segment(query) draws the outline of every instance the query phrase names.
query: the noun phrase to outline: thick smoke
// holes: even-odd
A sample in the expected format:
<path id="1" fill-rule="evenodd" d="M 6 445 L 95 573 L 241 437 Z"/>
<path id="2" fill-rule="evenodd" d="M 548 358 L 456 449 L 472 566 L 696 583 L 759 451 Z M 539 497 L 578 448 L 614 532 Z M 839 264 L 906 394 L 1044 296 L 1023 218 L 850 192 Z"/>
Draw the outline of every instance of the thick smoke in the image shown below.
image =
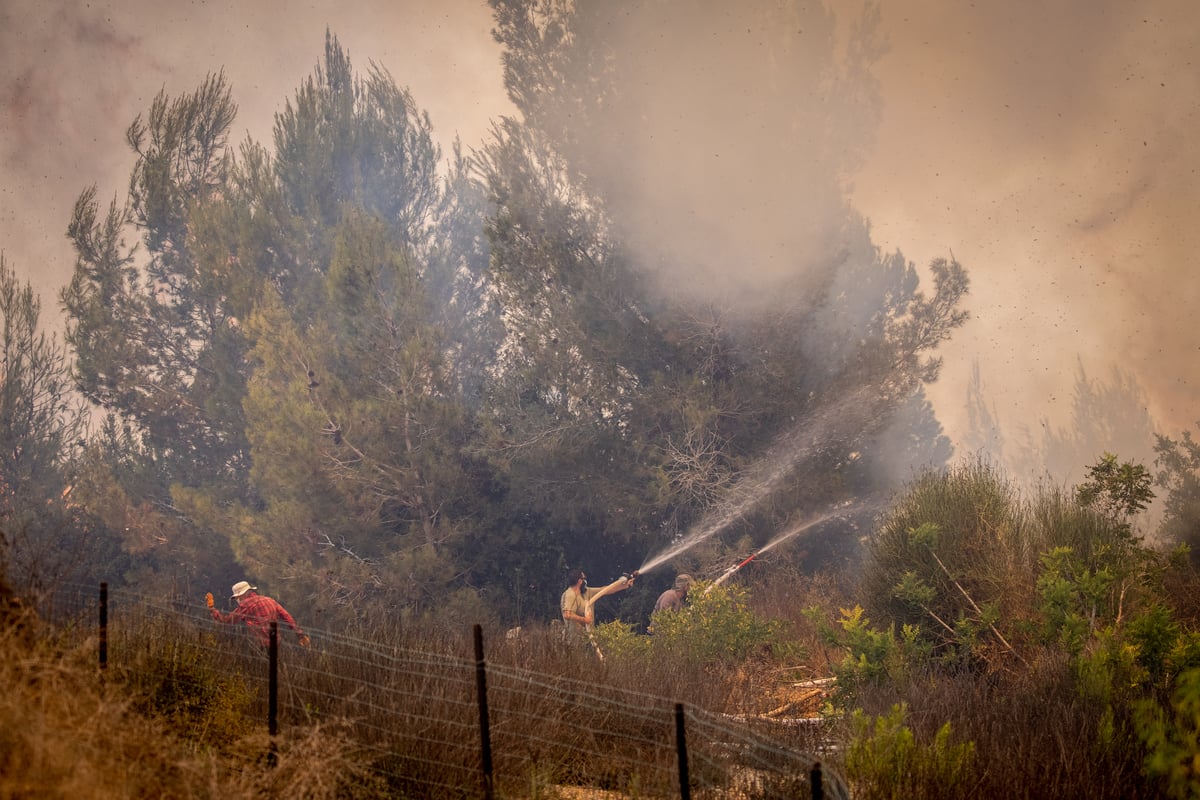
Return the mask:
<path id="1" fill-rule="evenodd" d="M 947 348 L 946 372 L 932 393 L 944 420 L 955 435 L 965 430 L 962 400 L 976 358 L 1002 427 L 1011 435 L 1018 427 L 1069 424 L 1079 363 L 1092 375 L 1107 375 L 1114 366 L 1130 371 L 1146 391 L 1148 411 L 1167 432 L 1195 425 L 1195 400 L 1200 371 L 1196 337 L 1187 328 L 1200 299 L 1200 284 L 1189 265 L 1200 242 L 1194 220 L 1199 204 L 1196 96 L 1200 96 L 1195 4 L 1176 0 L 1039 3 L 953 3 L 926 1 L 885 8 L 883 22 L 891 46 L 878 71 L 885 105 L 878 143 L 857 181 L 854 203 L 874 221 L 874 238 L 885 247 L 900 247 L 919 264 L 950 251 L 971 270 L 973 321 Z M 1095 455 L 1112 443 L 1094 442 Z"/>
<path id="2" fill-rule="evenodd" d="M 565 65 L 566 89 L 539 109 L 541 127 L 561 132 L 557 143 L 603 198 L 641 262 L 662 278 L 666 290 L 711 301 L 775 296 L 782 285 L 804 290 L 803 278 L 825 270 L 843 247 L 852 218 L 846 205 L 845 184 L 873 139 L 879 104 L 868 68 L 875 54 L 869 28 L 857 30 L 818 4 L 762 2 L 658 2 L 634 4 L 584 3 L 574 25 L 572 50 L 580 56 Z"/>
<path id="3" fill-rule="evenodd" d="M 1122 365 L 1145 388 L 1149 412 L 1169 434 L 1195 426 L 1200 361 L 1190 313 L 1200 305 L 1200 283 L 1190 265 L 1200 247 L 1200 211 L 1197 7 L 1189 0 L 969 3 L 915 0 L 880 5 L 878 23 L 887 46 L 852 59 L 857 6 L 788 3 L 613 3 L 603 36 L 611 38 L 622 94 L 608 105 L 612 118 L 579 143 L 608 192 L 632 211 L 622 221 L 650 262 L 662 262 L 669 288 L 721 291 L 792 279 L 840 240 L 846 198 L 870 221 L 873 242 L 921 264 L 952 254 L 970 270 L 972 320 L 945 348 L 945 370 L 929 395 L 956 440 L 967 427 L 964 400 L 975 362 L 1003 430 L 1067 422 L 1078 364 L 1099 377 Z M 103 198 L 124 190 L 132 160 L 122 140 L 125 127 L 163 89 L 175 96 L 193 90 L 208 72 L 225 69 L 241 111 L 234 134 L 268 138 L 272 116 L 317 62 L 328 26 L 360 67 L 377 60 L 429 110 L 438 134 L 480 144 L 492 118 L 512 112 L 503 94 L 498 45 L 489 37 L 493 22 L 484 2 L 259 3 L 165 3 L 137 0 L 115 4 L 0 1 L 0 250 L 42 295 L 48 317 L 73 265 L 63 233 L 78 192 L 95 182 Z"/>
<path id="4" fill-rule="evenodd" d="M 1200 95 L 1195 5 L 1181 1 L 964 4 L 927 0 L 866 10 L 798 4 L 646 3 L 594 15 L 584 50 L 605 53 L 611 83 L 579 83 L 602 97 L 603 116 L 579 118 L 566 105 L 562 124 L 576 132 L 571 154 L 611 201 L 629 238 L 671 291 L 728 299 L 751 291 L 804 290 L 795 277 L 819 273 L 857 244 L 854 258 L 866 252 L 846 206 L 868 218 L 872 245 L 900 251 L 921 266 L 940 256 L 958 259 L 972 274 L 971 323 L 944 348 L 946 370 L 929 394 L 949 433 L 960 442 L 968 431 L 966 401 L 972 363 L 977 364 L 1010 448 L 1023 436 L 1074 424 L 1079 369 L 1101 377 L 1120 367 L 1145 389 L 1146 413 L 1163 432 L 1192 427 L 1200 362 L 1189 326 L 1192 309 L 1200 305 L 1200 283 L 1186 266 L 1200 245 L 1200 230 L 1191 221 L 1200 205 L 1195 97 Z M 1118 442 L 1094 441 L 1079 448 L 1093 459 Z M 1149 461 L 1151 440 L 1120 455 Z"/>

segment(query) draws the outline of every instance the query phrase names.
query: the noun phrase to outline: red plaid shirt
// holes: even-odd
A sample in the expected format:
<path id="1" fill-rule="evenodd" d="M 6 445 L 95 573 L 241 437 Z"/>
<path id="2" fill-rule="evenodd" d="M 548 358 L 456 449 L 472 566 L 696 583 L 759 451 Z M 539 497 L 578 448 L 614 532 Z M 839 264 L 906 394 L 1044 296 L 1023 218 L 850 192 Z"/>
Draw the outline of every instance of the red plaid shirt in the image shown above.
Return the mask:
<path id="1" fill-rule="evenodd" d="M 213 618 L 224 623 L 244 623 L 264 647 L 269 644 L 269 630 L 271 621 L 279 621 L 288 625 L 299 636 L 303 636 L 303 632 L 286 609 L 271 597 L 250 593 L 243 597 L 237 607 L 232 612 L 224 613 L 215 608 L 211 609 Z"/>

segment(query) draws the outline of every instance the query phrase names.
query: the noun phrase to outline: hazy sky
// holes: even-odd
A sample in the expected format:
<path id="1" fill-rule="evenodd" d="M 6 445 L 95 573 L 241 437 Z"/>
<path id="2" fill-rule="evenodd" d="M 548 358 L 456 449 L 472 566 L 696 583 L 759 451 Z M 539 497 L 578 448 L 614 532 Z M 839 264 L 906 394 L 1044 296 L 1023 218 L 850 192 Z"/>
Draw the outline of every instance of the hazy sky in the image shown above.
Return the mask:
<path id="1" fill-rule="evenodd" d="M 926 1 L 884 4 L 892 50 L 880 74 L 886 106 L 879 141 L 858 181 L 857 203 L 874 221 L 876 242 L 901 249 L 918 264 L 951 250 L 973 276 L 969 329 L 946 349 L 947 369 L 933 396 L 948 415 L 961 399 L 971 357 L 979 357 L 985 387 L 994 392 L 1002 422 L 1031 424 L 1068 413 L 1077 357 L 1093 377 L 1106 378 L 1114 363 L 1130 370 L 1147 391 L 1150 412 L 1162 430 L 1175 436 L 1200 421 L 1200 339 L 1194 321 L 1200 302 L 1200 278 L 1194 264 L 1200 240 L 1200 7 L 1189 0 L 1053 0 L 1049 2 L 963 3 Z"/>
<path id="2" fill-rule="evenodd" d="M 972 275 L 971 321 L 945 350 L 946 367 L 931 395 L 952 438 L 961 435 L 968 377 L 975 358 L 1002 424 L 1032 426 L 1067 415 L 1078 362 L 1100 379 L 1119 363 L 1146 389 L 1150 412 L 1164 432 L 1175 435 L 1199 421 L 1200 338 L 1192 327 L 1200 289 L 1193 257 L 1200 249 L 1200 9 L 1192 0 L 1016 0 L 968 4 L 952 0 L 887 0 L 879 7 L 888 49 L 877 69 L 883 112 L 850 197 L 871 223 L 876 243 L 921 265 L 952 254 Z M 93 183 L 102 199 L 124 191 L 132 162 L 123 131 L 162 88 L 174 96 L 193 90 L 207 74 L 224 68 L 240 110 L 235 137 L 268 141 L 273 116 L 321 58 L 326 27 L 336 34 L 360 73 L 374 60 L 407 87 L 447 141 L 457 133 L 469 148 L 482 142 L 492 118 L 512 111 L 503 93 L 499 48 L 490 37 L 491 15 L 483 0 L 377 0 L 357 3 L 200 0 L 97 2 L 0 0 L 0 245 L 7 261 L 34 284 L 51 314 L 73 267 L 65 231 L 75 197 Z M 768 130 L 755 132 L 759 186 L 788 187 L 795 153 L 772 149 Z M 707 50 L 709 92 L 744 93 L 736 46 Z M 750 29 L 736 4 L 698 0 L 695 8 L 714 12 L 706 36 Z M 734 215 L 735 229 L 762 239 L 753 215 Z M 857 13 L 861 3 L 834 3 L 837 14 Z M 743 119 L 734 133 L 756 130 Z M 653 74 L 687 75 L 664 67 Z"/>
<path id="3" fill-rule="evenodd" d="M 74 202 L 84 188 L 96 183 L 100 200 L 125 193 L 133 160 L 123 135 L 136 114 L 145 114 L 160 89 L 174 97 L 195 90 L 208 73 L 224 70 L 239 109 L 232 139 L 238 144 L 248 135 L 269 145 L 274 116 L 321 60 L 327 27 L 337 36 L 360 74 L 374 61 L 389 70 L 399 85 L 408 87 L 447 143 L 458 133 L 467 146 L 481 142 L 493 117 L 512 112 L 503 91 L 499 46 L 492 40 L 490 9 L 478 0 L 335 2 L 195 0 L 121 0 L 117 2 L 65 0 L 0 0 L 0 246 L 10 263 L 43 293 L 43 306 L 56 306 L 55 294 L 70 278 L 74 259 L 64 235 Z"/>

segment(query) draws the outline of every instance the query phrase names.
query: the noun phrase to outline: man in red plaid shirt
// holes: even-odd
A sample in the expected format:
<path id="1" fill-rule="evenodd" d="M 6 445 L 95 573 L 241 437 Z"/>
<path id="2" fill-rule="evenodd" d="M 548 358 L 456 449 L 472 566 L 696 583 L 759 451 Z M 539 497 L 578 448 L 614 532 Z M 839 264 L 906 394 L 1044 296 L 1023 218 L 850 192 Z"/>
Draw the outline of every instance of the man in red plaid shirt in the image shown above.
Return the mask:
<path id="1" fill-rule="evenodd" d="M 245 581 L 240 581 L 232 586 L 232 599 L 237 603 L 237 607 L 229 613 L 224 613 L 215 608 L 212 592 L 206 593 L 206 603 L 213 618 L 224 623 L 244 623 L 263 647 L 269 646 L 269 630 L 271 621 L 279 621 L 285 623 L 297 634 L 299 642 L 302 646 L 309 646 L 310 639 L 301 629 L 287 610 L 274 599 L 256 593 L 256 588 Z"/>

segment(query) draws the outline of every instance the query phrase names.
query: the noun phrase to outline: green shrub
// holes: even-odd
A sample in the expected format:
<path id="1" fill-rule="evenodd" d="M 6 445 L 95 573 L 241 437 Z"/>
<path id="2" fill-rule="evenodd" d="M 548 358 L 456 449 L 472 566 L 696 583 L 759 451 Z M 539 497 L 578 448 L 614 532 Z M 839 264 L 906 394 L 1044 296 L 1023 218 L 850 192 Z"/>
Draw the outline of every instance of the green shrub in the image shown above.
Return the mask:
<path id="1" fill-rule="evenodd" d="M 851 716 L 852 738 L 846 755 L 846 771 L 855 797 L 864 800 L 891 798 L 938 798 L 966 796 L 973 780 L 975 745 L 971 742 L 952 743 L 951 723 L 942 724 L 929 744 L 921 744 L 912 730 L 906 726 L 907 704 L 894 705 L 889 715 L 873 718 L 859 710 Z"/>
<path id="2" fill-rule="evenodd" d="M 1135 706 L 1137 734 L 1146 747 L 1145 769 L 1148 775 L 1164 782 L 1168 796 L 1174 798 L 1192 798 L 1200 796 L 1200 669 L 1190 669 L 1180 675 L 1168 710 L 1149 699 L 1138 702 Z"/>
<path id="3" fill-rule="evenodd" d="M 1137 661 L 1146 671 L 1152 685 L 1160 685 L 1170 678 L 1175 669 L 1171 657 L 1176 654 L 1186 658 L 1187 647 L 1182 643 L 1183 633 L 1181 626 L 1175 621 L 1171 612 L 1165 605 L 1155 602 L 1129 622 L 1125 634 L 1137 650 Z"/>
<path id="4" fill-rule="evenodd" d="M 140 699 L 137 704 L 140 711 L 163 718 L 198 740 L 227 742 L 248 734 L 253 729 L 255 692 L 245 679 L 228 671 L 227 665 L 211 663 L 217 639 L 211 634 L 204 634 L 204 646 L 181 636 L 173 637 L 152 625 L 147 625 L 142 634 L 150 637 L 143 648 L 132 648 L 123 655 L 134 659 L 117 667 L 127 689 Z"/>
<path id="5" fill-rule="evenodd" d="M 668 655 L 708 663 L 717 662 L 728 664 L 741 661 L 752 655 L 767 654 L 779 657 L 794 655 L 798 645 L 787 637 L 786 624 L 778 620 L 765 620 L 755 615 L 748 605 L 747 590 L 741 586 L 725 584 L 718 586 L 698 580 L 689 590 L 686 604 L 678 611 L 659 612 L 654 615 L 652 645 L 656 655 Z"/>
<path id="6" fill-rule="evenodd" d="M 1109 597 L 1118 576 L 1108 564 L 1092 569 L 1076 556 L 1072 548 L 1059 546 L 1041 556 L 1041 570 L 1036 582 L 1044 626 L 1043 633 L 1046 642 L 1063 646 L 1071 656 L 1078 656 L 1096 629 L 1114 619 L 1114 609 L 1110 608 Z"/>
<path id="7" fill-rule="evenodd" d="M 649 655 L 651 651 L 651 638 L 636 633 L 636 626 L 618 621 L 596 625 L 593 630 L 593 637 L 596 644 L 605 656 L 620 659 L 640 658 Z"/>
<path id="8" fill-rule="evenodd" d="M 841 616 L 835 626 L 820 618 L 823 613 L 820 609 L 808 609 L 805 614 L 815 621 L 825 645 L 844 651 L 843 658 L 832 667 L 837 680 L 832 702 L 836 708 L 850 708 L 861 688 L 886 681 L 896 685 L 905 685 L 913 673 L 927 663 L 931 657 L 932 650 L 921 634 L 919 626 L 903 626 L 897 638 L 894 628 L 880 630 L 872 627 L 861 606 L 856 606 L 852 609 L 840 609 Z"/>
<path id="9" fill-rule="evenodd" d="M 871 615 L 900 625 L 919 626 L 923 637 L 943 663 L 957 668 L 987 658 L 986 647 L 1008 649 L 993 629 L 998 620 L 1020 618 L 1031 575 L 1031 543 L 1035 535 L 1016 490 L 993 468 L 982 463 L 972 463 L 941 472 L 929 472 L 919 477 L 881 521 L 868 543 L 869 559 L 862 579 L 862 603 Z"/>

